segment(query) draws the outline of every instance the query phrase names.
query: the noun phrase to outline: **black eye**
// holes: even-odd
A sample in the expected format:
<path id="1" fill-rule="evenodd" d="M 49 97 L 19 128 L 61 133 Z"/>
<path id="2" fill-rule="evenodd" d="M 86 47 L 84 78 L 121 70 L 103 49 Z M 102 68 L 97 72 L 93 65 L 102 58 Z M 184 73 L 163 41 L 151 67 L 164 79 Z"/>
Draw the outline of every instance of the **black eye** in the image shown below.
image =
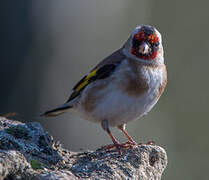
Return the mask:
<path id="1" fill-rule="evenodd" d="M 141 44 L 140 43 L 138 40 L 134 38 L 132 43 L 133 45 L 133 47 L 137 47 Z"/>
<path id="2" fill-rule="evenodd" d="M 159 42 L 155 42 L 153 45 L 154 47 L 158 47 L 159 46 Z"/>

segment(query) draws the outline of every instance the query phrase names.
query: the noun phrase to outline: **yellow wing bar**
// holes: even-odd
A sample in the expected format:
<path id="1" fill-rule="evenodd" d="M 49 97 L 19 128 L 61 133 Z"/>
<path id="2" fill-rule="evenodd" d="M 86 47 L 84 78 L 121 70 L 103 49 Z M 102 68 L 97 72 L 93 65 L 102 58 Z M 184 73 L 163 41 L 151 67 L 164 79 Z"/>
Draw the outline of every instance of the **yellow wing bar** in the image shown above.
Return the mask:
<path id="1" fill-rule="evenodd" d="M 84 88 L 89 84 L 94 81 L 98 79 L 102 79 L 106 78 L 112 74 L 112 71 L 113 73 L 116 67 L 116 64 L 107 64 L 105 65 L 100 68 L 93 69 L 89 74 L 85 76 L 77 83 L 73 89 L 73 92 L 67 102 L 71 101 L 72 100 L 79 95 Z"/>
<path id="2" fill-rule="evenodd" d="M 89 79 L 96 75 L 97 69 L 96 69 L 92 71 L 84 78 L 84 79 L 81 83 L 76 86 L 74 90 L 77 92 L 78 92 L 82 89 L 87 85 L 88 85 L 89 81 Z"/>

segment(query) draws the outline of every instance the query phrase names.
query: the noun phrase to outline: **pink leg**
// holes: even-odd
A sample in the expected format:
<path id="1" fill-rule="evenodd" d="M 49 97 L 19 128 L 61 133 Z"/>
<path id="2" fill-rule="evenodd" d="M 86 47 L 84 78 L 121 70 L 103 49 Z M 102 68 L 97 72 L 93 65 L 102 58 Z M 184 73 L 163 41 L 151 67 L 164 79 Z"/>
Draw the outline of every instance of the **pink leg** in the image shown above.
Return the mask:
<path id="1" fill-rule="evenodd" d="M 120 144 L 118 140 L 113 136 L 109 128 L 108 122 L 107 120 L 103 120 L 101 123 L 102 128 L 107 132 L 113 143 L 113 145 L 109 145 L 104 147 L 106 149 L 110 149 L 108 150 L 115 148 L 117 148 L 120 156 L 121 154 L 121 149 L 123 149 L 127 148 L 127 145 L 125 144 Z"/>
<path id="2" fill-rule="evenodd" d="M 123 125 L 119 125 L 118 127 L 123 133 L 126 137 L 127 137 L 128 141 L 126 144 L 134 145 L 138 145 L 133 139 L 127 132 L 125 129 L 125 125 L 127 124 L 121 124 Z"/>
<path id="3" fill-rule="evenodd" d="M 129 141 L 125 143 L 122 145 L 129 144 L 130 147 L 133 148 L 133 146 L 137 145 L 141 145 L 143 143 L 136 143 L 133 139 L 127 132 L 125 129 L 125 125 L 127 124 L 121 124 L 123 125 L 119 125 L 118 127 L 124 134 L 127 138 L 128 140 Z M 148 145 L 155 145 L 155 142 L 153 141 L 149 141 L 145 144 Z"/>

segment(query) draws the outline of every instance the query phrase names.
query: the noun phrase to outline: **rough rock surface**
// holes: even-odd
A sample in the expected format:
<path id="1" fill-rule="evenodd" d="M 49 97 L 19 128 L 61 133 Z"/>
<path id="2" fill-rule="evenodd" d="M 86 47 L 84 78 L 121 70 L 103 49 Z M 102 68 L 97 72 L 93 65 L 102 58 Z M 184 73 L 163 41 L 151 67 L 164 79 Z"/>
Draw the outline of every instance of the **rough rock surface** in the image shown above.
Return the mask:
<path id="1" fill-rule="evenodd" d="M 76 152 L 72 152 L 63 148 L 59 143 L 54 141 L 52 137 L 45 131 L 43 129 L 40 124 L 36 122 L 26 123 L 27 124 L 16 121 L 10 120 L 0 116 L 0 179 L 8 180 L 13 179 L 51 180 L 60 179 L 64 180 L 87 179 L 129 179 L 152 180 L 157 180 L 161 179 L 162 174 L 166 167 L 167 163 L 167 158 L 165 150 L 158 146 L 152 145 L 141 145 L 132 150 L 132 149 L 124 150 L 120 156 L 117 151 L 106 151 L 103 147 L 95 151 Z"/>

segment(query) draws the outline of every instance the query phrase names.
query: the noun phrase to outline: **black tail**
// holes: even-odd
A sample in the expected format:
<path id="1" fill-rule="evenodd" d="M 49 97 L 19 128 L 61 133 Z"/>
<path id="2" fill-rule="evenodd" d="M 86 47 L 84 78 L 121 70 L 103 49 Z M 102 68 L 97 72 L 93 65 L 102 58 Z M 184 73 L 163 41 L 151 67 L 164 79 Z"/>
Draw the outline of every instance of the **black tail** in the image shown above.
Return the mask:
<path id="1" fill-rule="evenodd" d="M 73 107 L 66 104 L 65 104 L 61 106 L 52 110 L 48 111 L 44 112 L 46 113 L 41 114 L 41 116 L 50 117 L 57 116 L 64 113 L 69 109 Z"/>

